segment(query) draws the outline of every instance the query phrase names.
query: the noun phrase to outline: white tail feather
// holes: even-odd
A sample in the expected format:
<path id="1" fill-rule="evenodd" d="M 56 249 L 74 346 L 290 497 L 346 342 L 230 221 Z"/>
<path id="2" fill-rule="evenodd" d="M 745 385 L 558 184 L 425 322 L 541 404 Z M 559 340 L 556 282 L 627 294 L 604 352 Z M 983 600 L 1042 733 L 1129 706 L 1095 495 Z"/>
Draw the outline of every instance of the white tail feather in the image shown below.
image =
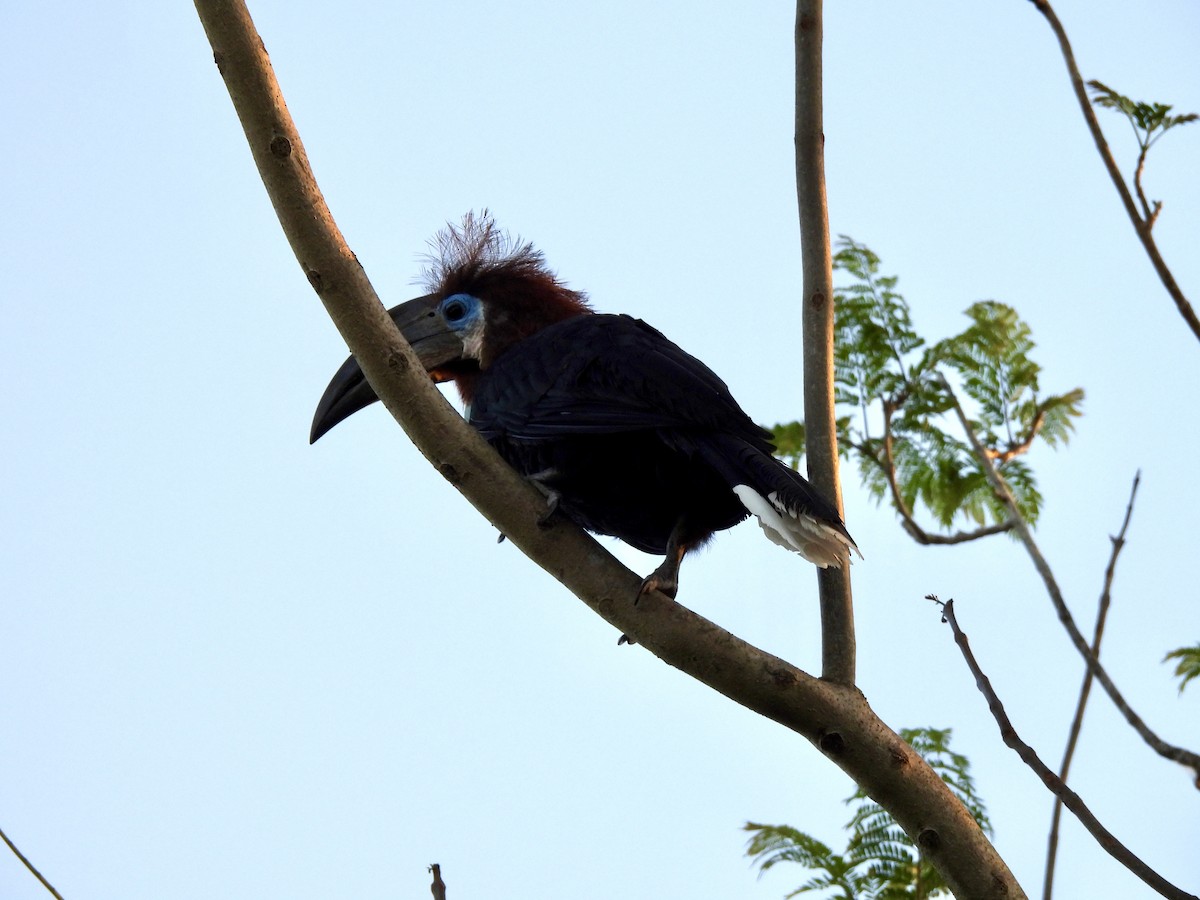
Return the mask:
<path id="1" fill-rule="evenodd" d="M 747 485 L 737 485 L 732 489 L 747 510 L 756 516 L 767 537 L 777 544 L 798 553 L 815 565 L 822 568 L 840 568 L 849 563 L 851 551 L 861 553 L 851 539 L 844 533 L 804 513 L 789 509 L 779 502 L 777 493 L 773 492 L 765 498 Z"/>

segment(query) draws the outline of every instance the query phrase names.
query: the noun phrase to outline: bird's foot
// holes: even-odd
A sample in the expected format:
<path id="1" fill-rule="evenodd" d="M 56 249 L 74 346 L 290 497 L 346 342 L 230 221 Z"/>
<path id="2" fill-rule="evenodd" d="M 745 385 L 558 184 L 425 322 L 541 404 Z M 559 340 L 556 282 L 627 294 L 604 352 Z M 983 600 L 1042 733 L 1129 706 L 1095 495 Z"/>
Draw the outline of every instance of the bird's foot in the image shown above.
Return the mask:
<path id="1" fill-rule="evenodd" d="M 678 566 L 674 567 L 674 572 L 664 571 L 670 567 L 665 563 L 642 581 L 637 594 L 634 599 L 634 606 L 638 604 L 642 596 L 656 590 L 674 599 L 678 589 Z M 626 634 L 622 634 L 618 640 L 618 646 L 627 644 L 632 646 L 638 643 Z"/>
<path id="2" fill-rule="evenodd" d="M 676 595 L 679 587 L 678 578 L 678 566 L 670 566 L 665 563 L 652 573 L 643 579 L 634 602 L 637 603 L 643 595 L 650 593 L 656 590 L 673 599 Z"/>

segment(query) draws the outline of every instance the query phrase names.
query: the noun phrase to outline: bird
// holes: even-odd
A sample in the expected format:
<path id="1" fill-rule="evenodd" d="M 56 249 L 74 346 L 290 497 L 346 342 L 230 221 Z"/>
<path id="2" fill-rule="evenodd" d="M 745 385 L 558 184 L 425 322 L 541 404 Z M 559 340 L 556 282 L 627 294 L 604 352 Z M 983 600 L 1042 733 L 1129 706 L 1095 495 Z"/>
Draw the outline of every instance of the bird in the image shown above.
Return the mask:
<path id="1" fill-rule="evenodd" d="M 487 210 L 445 227 L 431 243 L 423 274 L 428 293 L 388 310 L 434 382 L 453 382 L 463 402 L 464 417 L 505 460 L 545 494 L 549 514 L 560 513 L 589 532 L 615 537 L 644 552 L 665 558 L 641 583 L 637 598 L 654 590 L 676 597 L 683 556 L 754 514 L 768 538 L 822 568 L 847 566 L 852 552 L 863 557 L 835 506 L 793 469 L 773 456 L 772 435 L 747 416 L 718 375 L 653 327 L 629 315 L 594 312 L 584 293 L 569 288 L 549 267 L 541 251 L 501 230 Z M 311 444 L 343 420 L 378 399 L 352 356 L 338 369 L 316 408 L 310 432 Z"/>

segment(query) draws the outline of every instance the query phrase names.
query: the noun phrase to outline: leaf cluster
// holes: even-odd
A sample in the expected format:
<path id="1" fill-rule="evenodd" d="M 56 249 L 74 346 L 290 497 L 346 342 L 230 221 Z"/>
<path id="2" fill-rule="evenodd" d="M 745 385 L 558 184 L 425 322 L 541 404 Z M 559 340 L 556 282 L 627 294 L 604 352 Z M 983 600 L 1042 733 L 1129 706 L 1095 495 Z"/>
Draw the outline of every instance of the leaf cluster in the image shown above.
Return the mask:
<path id="1" fill-rule="evenodd" d="M 813 872 L 808 881 L 787 895 L 788 899 L 805 893 L 824 892 L 824 897 L 840 900 L 917 900 L 949 894 L 943 881 L 918 848 L 889 813 L 859 790 L 846 801 L 854 810 L 847 827 L 851 834 L 845 850 L 839 854 L 812 836 L 786 825 L 747 823 L 744 829 L 752 834 L 746 851 L 763 872 L 782 862 L 796 863 Z M 903 730 L 900 735 L 933 767 L 989 836 L 994 834 L 982 799 L 978 794 L 969 772 L 969 760 L 949 748 L 951 729 L 920 728 Z"/>
<path id="2" fill-rule="evenodd" d="M 1140 148 L 1145 151 L 1171 128 L 1196 121 L 1200 116 L 1194 113 L 1171 115 L 1172 105 L 1134 101 L 1097 80 L 1091 80 L 1086 83 L 1092 94 L 1092 101 L 1095 106 L 1114 110 L 1124 115 L 1134 129 Z"/>
<path id="3" fill-rule="evenodd" d="M 962 517 L 981 527 L 1008 521 L 1008 508 L 992 491 L 982 464 L 950 413 L 955 405 L 949 382 L 954 381 L 970 402 L 969 423 L 1010 488 L 1024 517 L 1033 524 L 1043 502 L 1032 470 L 1022 457 L 1039 438 L 1053 448 L 1066 442 L 1082 409 L 1083 390 L 1043 396 L 1039 384 L 1041 368 L 1031 356 L 1035 347 L 1029 327 L 1010 306 L 994 301 L 976 302 L 965 311 L 970 324 L 960 333 L 930 345 L 914 328 L 909 305 L 897 289 L 898 278 L 880 275 L 880 258 L 867 247 L 844 236 L 839 241 L 833 268 L 850 276 L 850 282 L 835 291 L 835 400 L 846 414 L 838 419 L 840 451 L 855 456 L 863 483 L 876 501 L 889 500 L 918 540 L 924 533 L 913 519 L 917 506 L 924 506 L 943 530 Z M 803 449 L 803 426 L 787 422 L 773 429 L 782 457 L 796 467 Z"/>
<path id="4" fill-rule="evenodd" d="M 1175 676 L 1181 678 L 1179 692 L 1182 693 L 1188 682 L 1200 676 L 1200 643 L 1192 647 L 1182 647 L 1167 654 L 1163 661 L 1178 660 L 1174 673 Z"/>

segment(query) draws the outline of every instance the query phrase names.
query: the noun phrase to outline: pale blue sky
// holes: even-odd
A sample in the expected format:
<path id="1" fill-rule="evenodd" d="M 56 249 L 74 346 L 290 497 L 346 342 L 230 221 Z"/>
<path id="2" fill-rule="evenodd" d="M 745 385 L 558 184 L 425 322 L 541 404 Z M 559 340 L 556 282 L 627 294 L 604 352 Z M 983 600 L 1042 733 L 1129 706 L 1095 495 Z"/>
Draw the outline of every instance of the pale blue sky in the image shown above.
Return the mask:
<path id="1" fill-rule="evenodd" d="M 441 862 L 452 898 L 779 898 L 805 877 L 781 867 L 758 882 L 743 855 L 745 819 L 789 823 L 838 844 L 852 784 L 806 743 L 634 649 L 493 531 L 420 457 L 379 407 L 308 447 L 311 409 L 346 350 L 290 256 L 190 3 L 0 4 L 4 302 L 0 347 L 0 603 L 0 823 L 69 898 L 427 897 L 426 863 Z M 386 302 L 408 298 L 427 239 L 447 220 L 483 207 L 544 250 L 553 266 L 599 308 L 642 316 L 713 367 L 761 422 L 799 416 L 798 251 L 792 162 L 792 8 L 785 4 L 291 2 L 251 4 L 333 212 Z M 1086 629 L 1135 469 L 1143 469 L 1143 488 L 1118 576 L 1105 658 L 1137 709 L 1170 741 L 1200 746 L 1200 685 L 1180 698 L 1161 655 L 1200 638 L 1195 517 L 1200 353 L 1151 270 L 1090 143 L 1049 28 L 1026 0 L 831 3 L 826 16 L 827 157 L 832 228 L 870 244 L 910 301 L 916 323 L 933 340 L 961 327 L 968 304 L 989 297 L 1015 305 L 1034 328 L 1046 391 L 1086 387 L 1086 414 L 1069 449 L 1033 455 L 1047 501 L 1039 538 Z M 1056 764 L 1082 671 L 1021 548 L 1004 538 L 954 549 L 916 547 L 846 472 L 847 522 L 868 560 L 854 568 L 863 691 L 892 726 L 951 726 L 994 816 L 998 847 L 1030 892 L 1039 890 L 1050 799 L 999 736 L 926 592 L 958 599 L 960 619 L 1022 734 Z M 1199 798 L 1183 772 L 1151 755 L 1096 697 L 1073 782 L 1103 821 L 1166 875 L 1196 890 Z M 807 669 L 819 664 L 813 570 L 742 525 L 684 566 L 680 601 Z M 1200 9 L 1194 0 L 1057 2 L 1084 71 L 1134 96 L 1200 112 Z M 1168 136 L 1152 155 L 1146 186 L 1167 203 L 1155 233 L 1183 288 L 1200 301 L 1200 124 Z M 1061 897 L 1126 898 L 1149 893 L 1070 824 L 1062 841 Z M 0 898 L 44 896 L 14 858 L 0 852 Z M 1134 156 L 1127 126 L 1110 112 L 1102 120 L 1126 169 Z M 612 544 L 640 572 L 656 562 Z"/>

